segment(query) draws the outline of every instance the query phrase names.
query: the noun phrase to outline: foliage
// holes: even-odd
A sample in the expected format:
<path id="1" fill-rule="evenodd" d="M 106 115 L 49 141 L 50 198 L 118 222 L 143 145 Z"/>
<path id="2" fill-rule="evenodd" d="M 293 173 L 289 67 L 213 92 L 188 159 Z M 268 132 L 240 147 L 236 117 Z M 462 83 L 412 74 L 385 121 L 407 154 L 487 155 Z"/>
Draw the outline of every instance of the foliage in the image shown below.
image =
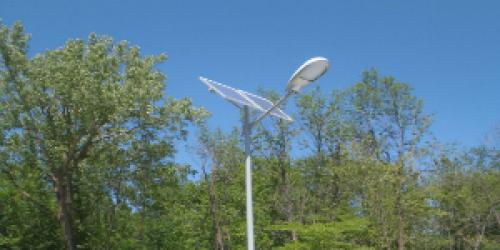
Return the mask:
<path id="1" fill-rule="evenodd" d="M 59 221 L 62 231 L 54 230 L 53 221 L 47 223 L 48 235 L 53 237 L 47 241 L 59 244 L 61 234 L 68 249 L 98 247 L 143 245 L 158 242 L 153 238 L 173 230 L 170 226 L 146 226 L 159 218 L 166 218 L 158 203 L 174 200 L 152 198 L 163 189 L 180 189 L 186 177 L 187 169 L 169 160 L 175 153 L 175 141 L 186 137 L 188 123 L 196 122 L 204 117 L 204 110 L 192 107 L 189 99 L 176 100 L 164 97 L 164 75 L 153 68 L 156 64 L 164 60 L 165 55 L 141 57 L 139 47 L 129 47 L 125 41 L 114 44 L 112 39 L 91 34 L 87 40 L 70 40 L 61 48 L 39 54 L 30 59 L 27 55 L 28 36 L 24 32 L 21 24 L 17 23 L 10 29 L 4 25 L 0 26 L 1 77 L 0 82 L 2 109 L 0 113 L 2 136 L 0 143 L 2 162 L 1 169 L 11 187 L 6 193 L 18 193 L 24 195 L 32 204 L 43 208 L 49 219 Z M 29 235 L 15 234 L 4 243 L 11 245 L 22 244 Z M 27 206 L 13 202 L 13 206 Z M 136 223 L 127 224 L 127 218 Z"/>
<path id="2" fill-rule="evenodd" d="M 142 56 L 138 47 L 93 34 L 86 40 L 68 40 L 62 47 L 28 57 L 29 37 L 19 22 L 10 27 L 0 25 L 0 249 L 245 249 L 246 242 L 244 154 L 239 128 L 226 132 L 205 123 L 207 112 L 202 108 L 193 107 L 189 99 L 175 99 L 165 94 L 165 75 L 155 67 L 166 59 L 164 55 Z M 262 249 L 500 249 L 500 155 L 495 134 L 488 141 L 492 143 L 462 150 L 454 150 L 433 140 L 429 128 L 432 116 L 424 112 L 423 101 L 414 96 L 411 86 L 390 76 L 382 76 L 375 69 L 362 72 L 361 80 L 345 90 L 325 93 L 319 87 L 298 96 L 294 101 L 297 108 L 294 124 L 270 118 L 255 128 L 252 135 L 253 187 L 256 248 Z M 198 162 L 193 166 L 177 163 L 174 156 L 180 149 L 177 142 L 188 139 Z M 278 93 L 262 90 L 261 94 L 273 100 L 279 99 Z M 188 134 L 192 131 L 197 131 L 196 137 Z"/>
<path id="3" fill-rule="evenodd" d="M 277 249 L 358 249 L 369 243 L 370 238 L 372 234 L 369 221 L 365 218 L 361 218 L 351 214 L 342 214 L 337 217 L 335 221 L 305 225 L 296 223 L 292 223 L 281 225 L 274 225 L 269 227 L 269 230 L 284 231 L 294 231 L 298 233 L 300 239 L 296 242 L 291 242 Z"/>

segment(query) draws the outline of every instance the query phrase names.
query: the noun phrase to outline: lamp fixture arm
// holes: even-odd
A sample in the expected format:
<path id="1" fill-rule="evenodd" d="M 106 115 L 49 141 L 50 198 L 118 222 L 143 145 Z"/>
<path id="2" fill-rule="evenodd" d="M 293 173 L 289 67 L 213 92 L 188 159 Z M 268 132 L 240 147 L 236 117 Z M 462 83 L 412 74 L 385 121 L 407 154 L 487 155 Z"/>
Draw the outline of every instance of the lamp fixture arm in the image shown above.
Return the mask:
<path id="1" fill-rule="evenodd" d="M 297 92 L 290 89 L 284 96 L 275 103 L 272 107 L 250 124 L 250 128 L 252 128 L 262 121 L 262 120 L 283 103 L 291 96 Z"/>

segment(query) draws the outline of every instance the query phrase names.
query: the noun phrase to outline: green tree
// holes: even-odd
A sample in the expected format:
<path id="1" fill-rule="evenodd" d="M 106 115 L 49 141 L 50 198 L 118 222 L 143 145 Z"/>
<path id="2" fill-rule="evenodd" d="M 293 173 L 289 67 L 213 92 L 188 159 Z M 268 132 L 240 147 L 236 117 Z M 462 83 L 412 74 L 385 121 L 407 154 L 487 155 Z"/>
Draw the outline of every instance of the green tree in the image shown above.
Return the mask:
<path id="1" fill-rule="evenodd" d="M 390 232 L 384 229 L 384 234 L 393 234 L 397 241 L 398 249 L 404 249 L 409 237 L 413 232 L 417 223 L 412 219 L 418 219 L 426 210 L 424 191 L 419 184 L 419 172 L 416 166 L 425 154 L 427 147 L 424 140 L 429 136 L 430 116 L 423 111 L 423 102 L 411 94 L 412 90 L 409 85 L 398 81 L 390 76 L 381 77 L 376 70 L 363 72 L 363 80 L 348 90 L 347 99 L 351 105 L 348 109 L 352 111 L 351 115 L 354 127 L 354 141 L 350 144 L 356 147 L 361 156 L 366 154 L 369 160 L 376 161 L 394 166 L 394 168 L 387 172 L 391 177 L 387 180 L 393 187 L 389 187 L 389 196 L 378 197 L 386 192 L 380 190 L 373 193 L 377 198 L 368 203 L 376 207 L 388 202 L 385 207 L 369 209 L 371 211 L 382 211 L 377 220 L 381 223 L 392 222 Z M 386 248 L 390 248 L 391 244 L 388 240 Z M 381 198 L 387 202 L 376 201 Z M 383 188 L 386 184 L 376 185 Z M 392 214 L 387 214 L 390 210 Z"/>
<path id="2" fill-rule="evenodd" d="M 58 207 L 54 217 L 58 219 L 63 230 L 64 241 L 68 249 L 75 249 L 79 246 L 85 246 L 91 237 L 88 228 L 100 218 L 95 212 L 103 202 L 113 203 L 123 195 L 103 186 L 96 193 L 93 185 L 106 185 L 110 183 L 98 181 L 102 176 L 95 174 L 110 170 L 115 173 L 120 169 L 105 169 L 104 163 L 97 163 L 99 159 L 117 157 L 109 161 L 111 165 L 120 161 L 126 166 L 112 166 L 121 167 L 129 172 L 121 184 L 128 186 L 118 192 L 132 192 L 122 204 L 140 212 L 142 224 L 151 203 L 151 190 L 160 171 L 171 166 L 167 158 L 175 153 L 174 142 L 185 137 L 187 124 L 203 116 L 203 110 L 192 108 L 189 99 L 175 100 L 164 96 L 165 76 L 154 68 L 156 64 L 165 60 L 165 55 L 142 57 L 138 47 L 131 47 L 125 42 L 114 43 L 110 38 L 91 34 L 87 40 L 70 40 L 61 48 L 39 54 L 32 58 L 28 57 L 28 36 L 19 22 L 11 28 L 0 25 L 0 50 L 1 54 L 0 75 L 0 95 L 2 137 L 0 143 L 3 159 L 2 172 L 15 173 L 21 167 L 31 168 L 15 178 L 22 179 L 22 174 L 38 173 L 43 190 L 54 190 L 56 205 L 48 204 L 48 208 Z M 140 229 L 140 242 L 145 242 L 144 230 Z M 89 208 L 89 200 L 95 200 Z M 10 183 L 16 188 L 15 180 Z M 110 155 L 111 151 L 118 155 Z"/>
<path id="3" fill-rule="evenodd" d="M 297 186 L 297 171 L 292 168 L 292 161 L 290 153 L 293 141 L 299 133 L 297 127 L 290 123 L 281 119 L 270 117 L 269 119 L 255 127 L 254 155 L 262 158 L 261 163 L 263 166 L 257 175 L 265 177 L 265 183 L 269 189 L 267 208 L 271 216 L 271 223 L 275 224 L 283 222 L 292 223 L 297 217 L 298 201 L 300 198 Z M 297 240 L 297 235 L 295 231 L 291 231 L 291 235 L 282 235 L 277 232 L 273 234 L 273 240 L 275 244 L 281 244 L 283 240 Z M 278 101 L 280 97 L 278 93 L 270 91 L 260 90 L 260 94 L 265 97 L 274 102 Z M 285 102 L 282 106 L 286 106 Z M 280 239 L 283 237 L 287 239 Z"/>
<path id="4" fill-rule="evenodd" d="M 494 249 L 500 247 L 500 240 L 499 236 L 500 228 L 499 212 L 500 208 L 500 173 L 499 169 L 500 163 L 500 155 L 498 149 L 480 146 L 461 154 L 442 154 L 440 159 L 436 160 L 436 168 L 437 174 L 433 182 L 434 200 L 441 212 L 438 217 L 440 234 L 447 239 L 447 246 L 451 249 L 471 248 L 476 249 Z"/>
<path id="5" fill-rule="evenodd" d="M 305 145 L 312 149 L 312 155 L 304 157 L 297 165 L 303 170 L 303 177 L 306 182 L 305 187 L 307 191 L 307 202 L 312 204 L 305 213 L 313 220 L 319 219 L 317 216 L 328 218 L 332 218 L 336 215 L 330 213 L 344 201 L 344 194 L 348 192 L 341 183 L 340 174 L 344 169 L 342 169 L 343 149 L 346 143 L 346 139 L 348 127 L 343 118 L 343 114 L 341 108 L 343 97 L 343 92 L 334 92 L 328 96 L 321 92 L 319 87 L 308 93 L 302 94 L 297 101 L 297 106 L 299 109 L 299 120 L 301 124 L 301 129 L 304 135 L 306 135 Z"/>

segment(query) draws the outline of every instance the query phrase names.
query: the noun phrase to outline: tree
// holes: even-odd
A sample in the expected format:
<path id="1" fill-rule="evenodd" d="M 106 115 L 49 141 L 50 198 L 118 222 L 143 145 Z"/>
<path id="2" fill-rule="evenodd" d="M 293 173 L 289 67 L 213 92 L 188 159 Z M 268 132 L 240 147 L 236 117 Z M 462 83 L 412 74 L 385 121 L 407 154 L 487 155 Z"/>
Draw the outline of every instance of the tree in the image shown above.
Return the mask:
<path id="1" fill-rule="evenodd" d="M 19 22 L 10 28 L 0 24 L 0 94 L 0 117 L 2 132 L 0 143 L 3 158 L 2 173 L 13 173 L 22 166 L 38 172 L 44 189 L 53 189 L 57 205 L 57 217 L 63 230 L 64 241 L 68 249 L 75 249 L 86 241 L 87 234 L 82 229 L 87 218 L 82 208 L 83 200 L 90 193 L 85 193 L 86 181 L 90 181 L 90 174 L 100 170 L 101 164 L 93 164 L 98 158 L 106 156 L 106 152 L 117 152 L 128 170 L 134 170 L 130 180 L 134 184 L 137 200 L 129 199 L 129 204 L 143 214 L 149 208 L 150 185 L 155 182 L 155 172 L 168 166 L 168 157 L 174 155 L 174 141 L 185 137 L 187 124 L 203 116 L 203 110 L 191 107 L 189 99 L 176 100 L 164 96 L 165 76 L 154 68 L 156 64 L 165 60 L 165 56 L 141 56 L 139 48 L 130 46 L 125 42 L 114 43 L 110 38 L 91 34 L 87 40 L 69 40 L 63 47 L 28 58 L 28 36 Z M 112 191 L 104 191 L 109 201 L 121 197 Z M 13 180 L 12 185 L 22 192 Z M 34 197 L 30 193 L 25 197 Z"/>
<path id="2" fill-rule="evenodd" d="M 390 181 L 393 185 L 394 199 L 394 210 L 396 234 L 398 249 L 405 249 L 408 232 L 412 230 L 409 219 L 425 210 L 425 202 L 418 186 L 418 171 L 416 165 L 426 151 L 425 139 L 429 134 L 428 129 L 432 118 L 423 112 L 423 102 L 412 95 L 410 85 L 400 82 L 389 76 L 382 77 L 374 70 L 363 72 L 363 79 L 349 90 L 348 99 L 351 106 L 354 128 L 355 140 L 351 145 L 358 145 L 363 155 L 368 155 L 370 159 L 393 165 L 396 169 L 390 173 L 392 177 Z M 381 209 L 385 212 L 389 210 Z"/>
<path id="3" fill-rule="evenodd" d="M 270 117 L 271 122 L 261 123 L 255 128 L 254 154 L 262 158 L 264 166 L 259 174 L 267 177 L 266 181 L 272 190 L 270 192 L 268 205 L 270 204 L 269 210 L 272 214 L 270 223 L 275 224 L 284 221 L 288 223 L 294 222 L 297 216 L 297 208 L 299 204 L 300 197 L 297 186 L 297 170 L 292 168 L 292 160 L 290 154 L 293 140 L 298 134 L 298 129 L 287 121 Z M 261 95 L 274 102 L 278 101 L 280 97 L 277 92 L 260 90 Z M 283 236 L 295 241 L 298 239 L 295 231 L 291 231 L 291 235 Z M 276 244 L 280 244 L 279 239 L 282 235 L 278 235 L 274 240 Z M 281 105 L 286 106 L 286 102 Z"/>
<path id="4" fill-rule="evenodd" d="M 324 212 L 333 209 L 341 203 L 343 190 L 340 183 L 339 174 L 343 151 L 342 148 L 345 144 L 346 129 L 342 114 L 340 107 L 343 96 L 341 92 L 334 92 L 329 96 L 324 95 L 319 88 L 317 88 L 310 93 L 302 94 L 297 101 L 297 106 L 299 109 L 299 117 L 301 124 L 301 128 L 307 137 L 306 144 L 313 150 L 313 154 L 304 158 L 300 164 L 303 168 L 309 202 L 313 204 L 312 209 L 309 213 L 314 216 L 330 217 L 335 216 Z"/>
<path id="5" fill-rule="evenodd" d="M 481 248 L 492 249 L 499 247 L 498 233 L 500 229 L 500 221 L 498 217 L 500 209 L 500 174 L 499 169 L 500 161 L 498 149 L 487 147 L 483 145 L 469 150 L 463 153 L 442 153 L 440 157 L 436 162 L 436 169 L 437 173 L 433 182 L 434 200 L 441 213 L 438 218 L 441 235 L 447 238 L 447 246 L 451 249 L 464 248 L 483 249 Z"/>
<path id="6" fill-rule="evenodd" d="M 213 237 L 213 249 L 228 249 L 231 245 L 231 236 L 232 232 L 228 229 L 228 222 L 236 218 L 231 218 L 231 210 L 236 208 L 240 205 L 233 202 L 237 195 L 231 192 L 235 187 L 231 184 L 234 180 L 234 175 L 238 174 L 238 170 L 234 168 L 240 165 L 243 158 L 243 154 L 239 147 L 238 130 L 233 130 L 232 134 L 226 135 L 219 129 L 212 133 L 207 127 L 203 127 L 198 138 L 199 143 L 198 154 L 202 161 L 201 166 L 203 182 L 208 196 L 209 210 L 208 214 L 211 220 Z"/>

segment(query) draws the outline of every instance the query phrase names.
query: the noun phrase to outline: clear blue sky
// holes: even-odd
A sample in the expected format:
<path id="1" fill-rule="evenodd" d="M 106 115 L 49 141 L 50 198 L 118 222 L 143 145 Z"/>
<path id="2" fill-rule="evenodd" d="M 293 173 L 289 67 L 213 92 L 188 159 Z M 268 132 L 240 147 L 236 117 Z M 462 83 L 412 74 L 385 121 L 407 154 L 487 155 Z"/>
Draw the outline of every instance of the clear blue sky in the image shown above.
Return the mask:
<path id="1" fill-rule="evenodd" d="M 167 75 L 167 93 L 176 97 L 190 96 L 196 105 L 202 105 L 214 113 L 209 123 L 227 128 L 238 124 L 239 115 L 232 107 L 209 93 L 196 78 L 201 75 L 253 92 L 259 85 L 271 89 L 282 90 L 291 73 L 305 60 L 313 56 L 324 56 L 331 60 L 332 68 L 318 83 L 328 92 L 335 88 L 345 88 L 359 80 L 362 70 L 375 67 L 383 74 L 390 74 L 414 87 L 416 95 L 424 100 L 426 111 L 436 115 L 432 130 L 438 139 L 444 142 L 458 142 L 468 146 L 479 144 L 485 134 L 500 122 L 500 1 L 325 1 L 95 1 L 28 1 L 0 0 L 0 17 L 8 26 L 18 19 L 24 23 L 27 31 L 32 34 L 31 54 L 61 46 L 68 38 L 86 38 L 90 32 L 109 35 L 118 40 L 126 40 L 141 47 L 145 54 L 166 53 L 170 58 L 158 68 Z M 285 109 L 293 114 L 293 104 Z"/>

